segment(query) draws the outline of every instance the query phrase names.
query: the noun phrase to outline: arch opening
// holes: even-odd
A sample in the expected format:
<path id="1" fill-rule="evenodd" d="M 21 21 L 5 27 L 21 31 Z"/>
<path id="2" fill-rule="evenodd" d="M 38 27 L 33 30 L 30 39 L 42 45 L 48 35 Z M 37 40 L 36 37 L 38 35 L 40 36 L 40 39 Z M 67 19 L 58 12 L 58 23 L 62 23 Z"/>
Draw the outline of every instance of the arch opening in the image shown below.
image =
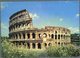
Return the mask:
<path id="1" fill-rule="evenodd" d="M 32 43 L 32 47 L 34 50 L 35 46 L 35 43 Z"/>
<path id="2" fill-rule="evenodd" d="M 55 39 L 57 39 L 57 35 L 55 35 Z"/>
<path id="3" fill-rule="evenodd" d="M 30 37 L 30 34 L 28 32 L 27 36 L 29 40 Z"/>
<path id="4" fill-rule="evenodd" d="M 49 43 L 48 46 L 51 46 L 51 43 Z"/>
<path id="5" fill-rule="evenodd" d="M 42 35 L 45 37 L 47 37 L 47 34 L 45 33 Z"/>
<path id="6" fill-rule="evenodd" d="M 38 43 L 38 49 L 41 49 L 41 43 Z"/>
<path id="7" fill-rule="evenodd" d="M 16 39 L 18 39 L 17 33 L 16 35 Z"/>
<path id="8" fill-rule="evenodd" d="M 27 47 L 30 48 L 30 43 L 27 43 Z"/>
<path id="9" fill-rule="evenodd" d="M 32 38 L 35 38 L 35 33 L 32 33 Z"/>
<path id="10" fill-rule="evenodd" d="M 23 39 L 25 39 L 25 33 L 23 33 Z"/>
<path id="11" fill-rule="evenodd" d="M 58 35 L 58 39 L 60 39 L 60 35 Z"/>
<path id="12" fill-rule="evenodd" d="M 44 43 L 45 48 L 47 48 L 47 43 Z"/>
<path id="13" fill-rule="evenodd" d="M 54 35 L 52 33 L 51 38 L 54 38 Z"/>

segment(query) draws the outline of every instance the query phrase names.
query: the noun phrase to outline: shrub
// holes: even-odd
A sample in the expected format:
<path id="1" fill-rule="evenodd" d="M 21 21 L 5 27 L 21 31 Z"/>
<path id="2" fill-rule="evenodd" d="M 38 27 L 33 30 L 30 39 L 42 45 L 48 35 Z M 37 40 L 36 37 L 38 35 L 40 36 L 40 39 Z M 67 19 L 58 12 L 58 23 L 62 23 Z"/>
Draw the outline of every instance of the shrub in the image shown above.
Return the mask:
<path id="1" fill-rule="evenodd" d="M 48 55 L 51 56 L 59 56 L 58 49 L 60 47 L 52 46 L 48 48 L 47 51 Z"/>
<path id="2" fill-rule="evenodd" d="M 32 50 L 30 48 L 30 50 L 26 48 L 23 47 L 19 48 L 15 46 L 11 43 L 8 41 L 4 40 L 2 43 L 2 45 L 3 51 L 2 49 L 3 57 L 6 58 L 33 58 L 37 57 L 42 53 L 39 51 L 40 52 Z"/>
<path id="3" fill-rule="evenodd" d="M 80 48 L 79 48 L 75 50 L 74 55 L 75 56 L 80 56 Z"/>
<path id="4" fill-rule="evenodd" d="M 27 49 L 27 47 L 25 48 L 23 47 L 19 48 L 15 46 L 11 43 L 8 41 L 4 40 L 2 43 L 2 49 L 3 47 L 2 52 L 4 54 L 2 54 L 4 58 L 34 58 L 38 57 L 36 58 L 41 57 L 48 57 L 46 56 L 53 57 L 60 57 L 73 56 L 80 56 L 80 48 L 77 49 L 74 45 L 60 46 L 62 47 L 57 46 L 59 47 L 54 46 L 50 46 L 49 48 L 42 50 L 35 50 Z"/>
<path id="5" fill-rule="evenodd" d="M 67 45 L 67 46 L 56 47 L 56 46 L 49 47 L 47 50 L 48 55 L 51 57 L 53 56 L 57 57 L 61 57 L 74 56 L 80 56 L 80 49 L 76 49 L 75 46 L 71 45 Z"/>
<path id="6" fill-rule="evenodd" d="M 68 52 L 66 51 L 68 51 L 66 47 L 63 46 L 58 48 L 58 52 L 59 56 L 68 56 Z"/>

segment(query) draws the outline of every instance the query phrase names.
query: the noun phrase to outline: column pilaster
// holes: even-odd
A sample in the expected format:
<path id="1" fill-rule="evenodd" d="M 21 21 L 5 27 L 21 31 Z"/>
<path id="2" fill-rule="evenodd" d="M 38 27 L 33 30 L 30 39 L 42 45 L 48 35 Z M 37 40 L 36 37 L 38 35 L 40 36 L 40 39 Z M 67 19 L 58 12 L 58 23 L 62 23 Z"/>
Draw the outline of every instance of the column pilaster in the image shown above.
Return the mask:
<path id="1" fill-rule="evenodd" d="M 18 39 L 20 39 L 19 33 L 18 35 L 17 33 Z"/>
<path id="2" fill-rule="evenodd" d="M 32 33 L 30 33 L 30 38 L 32 41 Z"/>
<path id="3" fill-rule="evenodd" d="M 25 38 L 28 39 L 27 34 L 26 32 L 25 34 Z"/>
<path id="4" fill-rule="evenodd" d="M 16 33 L 14 36 L 16 40 Z"/>
<path id="5" fill-rule="evenodd" d="M 36 49 L 38 49 L 38 43 L 36 43 Z"/>
<path id="6" fill-rule="evenodd" d="M 23 39 L 23 34 L 21 32 L 21 39 Z"/>
<path id="7" fill-rule="evenodd" d="M 32 43 L 30 43 L 30 49 L 32 49 Z"/>
<path id="8" fill-rule="evenodd" d="M 36 31 L 35 35 L 36 41 L 38 38 L 38 33 Z"/>
<path id="9" fill-rule="evenodd" d="M 47 31 L 47 37 L 49 40 L 49 36 Z"/>
<path id="10" fill-rule="evenodd" d="M 41 49 L 44 49 L 44 43 L 41 43 Z"/>

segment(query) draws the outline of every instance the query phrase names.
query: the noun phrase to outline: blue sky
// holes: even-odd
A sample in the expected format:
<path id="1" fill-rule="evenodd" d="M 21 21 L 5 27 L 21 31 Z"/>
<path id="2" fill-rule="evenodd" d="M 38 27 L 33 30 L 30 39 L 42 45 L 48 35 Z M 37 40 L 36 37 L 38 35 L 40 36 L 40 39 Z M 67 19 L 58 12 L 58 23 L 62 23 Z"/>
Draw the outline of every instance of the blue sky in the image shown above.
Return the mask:
<path id="1" fill-rule="evenodd" d="M 46 26 L 59 26 L 64 27 L 70 29 L 72 33 L 80 32 L 79 31 L 79 15 L 80 17 L 79 10 L 79 2 L 75 1 L 49 1 L 45 2 L 47 1 L 41 1 L 43 2 L 39 1 L 40 2 L 36 1 L 32 2 L 33 1 L 29 2 L 2 2 L 1 5 L 1 35 L 4 36 L 8 36 L 9 32 L 8 30 L 9 24 L 9 17 L 14 13 L 20 10 L 25 9 L 29 11 L 30 13 L 30 15 L 33 19 L 33 25 L 38 28 L 44 28 Z"/>

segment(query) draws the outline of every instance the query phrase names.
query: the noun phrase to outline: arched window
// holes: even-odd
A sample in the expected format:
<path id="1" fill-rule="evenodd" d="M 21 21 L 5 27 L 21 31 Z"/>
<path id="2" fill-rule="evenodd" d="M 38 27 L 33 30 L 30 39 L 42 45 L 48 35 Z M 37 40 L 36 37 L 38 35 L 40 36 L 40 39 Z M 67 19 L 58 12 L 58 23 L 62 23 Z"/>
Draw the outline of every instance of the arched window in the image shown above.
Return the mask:
<path id="1" fill-rule="evenodd" d="M 54 35 L 52 33 L 51 38 L 54 38 Z"/>
<path id="2" fill-rule="evenodd" d="M 55 39 L 57 39 L 57 35 L 55 35 Z"/>
<path id="3" fill-rule="evenodd" d="M 41 34 L 38 34 L 39 38 L 41 38 Z"/>
<path id="4" fill-rule="evenodd" d="M 35 38 L 35 33 L 32 33 L 32 38 Z"/>
<path id="5" fill-rule="evenodd" d="M 60 39 L 60 35 L 58 35 L 58 39 Z"/>
<path id="6" fill-rule="evenodd" d="M 32 43 L 33 50 L 35 47 L 35 43 Z"/>
<path id="7" fill-rule="evenodd" d="M 45 33 L 42 35 L 45 37 L 47 37 L 47 34 Z"/>
<path id="8" fill-rule="evenodd" d="M 30 38 L 30 34 L 28 32 L 27 36 L 29 40 Z"/>
<path id="9" fill-rule="evenodd" d="M 60 42 L 58 42 L 58 45 L 60 45 Z"/>
<path id="10" fill-rule="evenodd" d="M 16 39 L 18 39 L 17 33 L 16 35 Z"/>
<path id="11" fill-rule="evenodd" d="M 55 31 L 55 34 L 57 34 L 57 31 Z"/>
<path id="12" fill-rule="evenodd" d="M 48 46 L 51 46 L 51 43 L 49 43 Z"/>
<path id="13" fill-rule="evenodd" d="M 23 33 L 23 39 L 25 39 L 25 33 Z"/>
<path id="14" fill-rule="evenodd" d="M 41 49 L 41 43 L 38 43 L 38 49 Z"/>
<path id="15" fill-rule="evenodd" d="M 63 36 L 64 35 L 61 35 L 61 39 Z"/>
<path id="16" fill-rule="evenodd" d="M 47 47 L 47 43 L 44 43 L 45 47 Z"/>

